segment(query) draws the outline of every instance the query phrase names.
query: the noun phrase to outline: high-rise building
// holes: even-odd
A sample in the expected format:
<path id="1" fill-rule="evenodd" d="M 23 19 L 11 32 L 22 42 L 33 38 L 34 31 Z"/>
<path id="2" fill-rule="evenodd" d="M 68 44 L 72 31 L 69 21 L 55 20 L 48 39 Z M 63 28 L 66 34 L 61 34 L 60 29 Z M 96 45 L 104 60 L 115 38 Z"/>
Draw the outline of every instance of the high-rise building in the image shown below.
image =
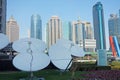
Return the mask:
<path id="1" fill-rule="evenodd" d="M 84 27 L 83 26 L 82 22 L 79 20 L 77 21 L 72 21 L 70 27 L 70 40 L 74 42 L 74 43 L 80 45 L 78 46 L 83 46 L 83 44 L 84 36 L 82 35 L 84 35 L 83 32 Z"/>
<path id="2" fill-rule="evenodd" d="M 84 47 L 82 48 L 86 51 L 95 51 L 96 46 L 93 44 L 96 44 L 96 40 L 93 39 L 93 32 L 90 22 L 78 20 L 76 21 L 71 22 L 70 28 L 69 32 L 70 30 L 69 34 L 70 33 L 69 37 L 71 37 L 69 39 L 79 46 L 82 47 Z"/>
<path id="3" fill-rule="evenodd" d="M 2 33 L 6 34 L 6 10 L 7 0 L 0 0 L 0 33 Z"/>
<path id="4" fill-rule="evenodd" d="M 70 30 L 69 22 L 62 22 L 62 38 L 69 40 L 69 33 L 70 35 L 69 31 L 70 33 L 69 29 Z"/>
<path id="5" fill-rule="evenodd" d="M 83 29 L 83 47 L 84 51 L 89 52 L 95 52 L 96 44 L 96 39 L 95 41 L 93 34 L 94 36 L 93 31 L 93 30 L 91 26 L 90 22 L 84 21 L 82 21 Z"/>
<path id="6" fill-rule="evenodd" d="M 119 10 L 119 18 L 120 16 L 120 8 Z"/>
<path id="7" fill-rule="evenodd" d="M 119 19 L 118 23 L 119 29 L 120 31 L 120 8 L 119 10 Z M 118 37 L 118 42 L 120 46 L 120 34 Z"/>
<path id="8" fill-rule="evenodd" d="M 31 38 L 41 39 L 42 41 L 42 22 L 41 17 L 37 14 L 33 15 L 31 17 L 31 23 L 30 34 Z"/>
<path id="9" fill-rule="evenodd" d="M 101 49 L 106 49 L 106 36 L 105 32 L 104 19 L 103 6 L 101 3 L 102 2 L 97 2 L 93 7 L 93 18 L 94 32 L 94 37 L 96 40 L 96 50 Z"/>
<path id="10" fill-rule="evenodd" d="M 84 21 L 80 21 L 79 19 L 78 21 L 74 21 L 70 23 L 72 24 L 69 26 L 70 28 L 69 32 L 70 36 L 69 35 L 70 38 L 69 39 L 73 41 L 73 42 L 77 44 L 80 43 L 80 42 L 85 40 L 86 39 L 93 39 L 93 32 L 90 22 Z"/>
<path id="11" fill-rule="evenodd" d="M 119 45 L 120 43 L 120 17 L 119 17 L 115 14 L 110 14 L 110 17 L 108 21 L 109 32 L 109 36 L 116 36 L 118 40 Z"/>
<path id="12" fill-rule="evenodd" d="M 8 22 L 7 20 L 6 29 L 6 34 L 8 37 L 10 42 L 15 42 L 13 41 L 19 40 L 19 27 L 17 23 L 13 17 L 12 15 L 9 20 Z"/>
<path id="13" fill-rule="evenodd" d="M 109 36 L 114 36 L 118 34 L 120 34 L 120 30 L 118 26 L 119 17 L 118 19 L 117 15 L 113 14 L 110 14 L 110 17 L 108 21 L 109 32 Z"/>
<path id="14" fill-rule="evenodd" d="M 91 26 L 91 23 L 86 21 L 82 22 L 84 26 L 84 29 L 85 33 L 84 31 L 85 35 L 85 39 L 93 39 L 94 37 L 93 30 Z"/>
<path id="15" fill-rule="evenodd" d="M 60 18 L 57 16 L 52 16 L 50 20 L 49 20 L 47 24 L 47 29 L 46 27 L 47 31 L 47 34 L 46 32 L 47 38 L 46 36 L 47 41 L 46 39 L 48 46 L 49 47 L 54 44 L 56 43 L 56 41 L 62 37 L 62 26 Z"/>

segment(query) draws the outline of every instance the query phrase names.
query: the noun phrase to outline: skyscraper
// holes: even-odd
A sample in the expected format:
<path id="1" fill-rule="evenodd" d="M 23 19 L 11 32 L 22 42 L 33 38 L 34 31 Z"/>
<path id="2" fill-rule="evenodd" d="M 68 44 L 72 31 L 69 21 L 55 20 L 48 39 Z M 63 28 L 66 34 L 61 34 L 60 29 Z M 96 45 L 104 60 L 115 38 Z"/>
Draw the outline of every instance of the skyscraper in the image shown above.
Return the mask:
<path id="1" fill-rule="evenodd" d="M 93 39 L 94 38 L 93 34 L 93 30 L 91 26 L 91 23 L 86 21 L 85 21 L 81 23 L 85 24 L 84 25 L 84 29 L 85 33 L 84 31 L 85 35 L 85 39 Z"/>
<path id="2" fill-rule="evenodd" d="M 90 22 L 77 20 L 78 21 L 74 21 L 70 23 L 72 24 L 69 26 L 70 28 L 69 32 L 70 30 L 69 34 L 70 32 L 70 37 L 69 35 L 70 38 L 69 39 L 73 41 L 73 42 L 77 44 L 81 42 L 79 41 L 84 41 L 86 39 L 93 39 L 93 32 Z"/>
<path id="3" fill-rule="evenodd" d="M 9 20 L 8 22 L 7 20 L 6 30 L 6 34 L 8 37 L 10 42 L 12 42 L 18 40 L 19 40 L 19 27 L 17 23 L 13 17 L 12 15 Z"/>
<path id="4" fill-rule="evenodd" d="M 62 22 L 62 38 L 69 40 L 69 33 L 70 35 L 69 31 L 70 29 L 69 22 Z"/>
<path id="5" fill-rule="evenodd" d="M 37 14 L 33 15 L 31 17 L 31 25 L 30 34 L 31 38 L 41 39 L 42 41 L 42 22 L 41 17 Z"/>
<path id="6" fill-rule="evenodd" d="M 6 34 L 6 8 L 7 0 L 0 0 L 0 33 L 2 33 Z"/>
<path id="7" fill-rule="evenodd" d="M 83 46 L 83 42 L 84 38 L 83 30 L 84 28 L 82 23 L 79 19 L 78 21 L 72 21 L 70 27 L 70 40 L 74 42 L 74 43 L 80 45 L 78 46 Z"/>
<path id="8" fill-rule="evenodd" d="M 120 16 L 120 8 L 119 10 L 119 18 Z"/>
<path id="9" fill-rule="evenodd" d="M 109 32 L 109 36 L 117 36 L 115 35 L 120 34 L 120 30 L 118 26 L 119 17 L 118 19 L 117 15 L 113 14 L 110 14 L 110 17 L 108 21 Z"/>
<path id="10" fill-rule="evenodd" d="M 50 20 L 49 20 L 47 24 L 47 29 L 46 27 L 47 30 L 47 34 L 46 32 L 47 38 L 46 37 L 47 41 L 46 39 L 48 46 L 49 47 L 54 44 L 56 43 L 56 41 L 62 37 L 62 26 L 61 28 L 62 24 L 61 26 L 61 21 L 58 16 L 52 16 Z"/>
<path id="11" fill-rule="evenodd" d="M 69 31 L 71 32 L 69 32 L 70 34 L 69 38 L 70 37 L 69 39 L 79 46 L 82 47 L 84 47 L 82 48 L 86 51 L 95 51 L 96 45 L 95 47 L 96 43 L 96 40 L 93 39 L 93 32 L 90 22 L 78 20 L 76 21 L 71 22 L 70 29 Z"/>
<path id="12" fill-rule="evenodd" d="M 120 43 L 120 17 L 118 17 L 118 16 L 114 14 L 110 14 L 110 17 L 108 21 L 109 32 L 109 36 L 116 36 L 118 40 L 119 45 Z"/>
<path id="13" fill-rule="evenodd" d="M 105 40 L 106 36 L 105 32 L 104 19 L 103 8 L 103 4 L 102 6 L 101 2 L 97 2 L 93 7 L 93 18 L 94 32 L 94 37 L 96 40 L 96 47 L 97 51 L 99 49 L 106 49 L 106 38 Z"/>

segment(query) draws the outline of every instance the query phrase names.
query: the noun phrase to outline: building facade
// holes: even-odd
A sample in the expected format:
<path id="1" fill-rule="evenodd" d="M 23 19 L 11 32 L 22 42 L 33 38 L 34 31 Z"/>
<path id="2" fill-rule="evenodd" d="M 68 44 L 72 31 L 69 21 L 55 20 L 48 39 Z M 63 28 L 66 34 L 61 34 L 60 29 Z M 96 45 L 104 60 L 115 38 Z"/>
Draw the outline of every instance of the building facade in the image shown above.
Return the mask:
<path id="1" fill-rule="evenodd" d="M 117 16 L 117 14 L 110 14 L 110 17 L 108 21 L 109 32 L 109 36 L 116 36 L 118 40 L 119 45 L 120 43 L 120 17 Z"/>
<path id="2" fill-rule="evenodd" d="M 108 21 L 109 32 L 109 36 L 114 36 L 118 34 L 120 30 L 119 28 L 118 30 L 118 25 L 119 17 L 118 19 L 117 15 L 113 14 L 110 14 L 110 17 Z"/>
<path id="3" fill-rule="evenodd" d="M 7 0 L 0 0 L 0 33 L 2 33 L 6 34 L 6 12 Z"/>
<path id="4" fill-rule="evenodd" d="M 70 27 L 70 36 L 69 37 L 71 38 L 69 38 L 72 42 L 73 40 L 73 43 L 80 45 L 78 46 L 83 46 L 83 38 L 84 40 L 83 32 L 83 28 L 84 28 L 82 23 L 79 19 L 78 21 L 72 21 Z"/>
<path id="5" fill-rule="evenodd" d="M 96 44 L 96 40 L 94 39 L 85 39 L 85 44 L 84 42 L 85 47 L 84 45 L 84 51 L 87 52 L 95 52 Z"/>
<path id="6" fill-rule="evenodd" d="M 106 49 L 106 36 L 105 32 L 104 19 L 103 6 L 101 3 L 102 2 L 97 2 L 93 7 L 93 18 L 94 32 L 94 37 L 96 40 L 96 50 L 101 49 Z"/>
<path id="7" fill-rule="evenodd" d="M 62 22 L 62 38 L 69 40 L 69 39 L 70 30 L 69 32 L 70 28 L 69 24 L 70 26 L 69 22 Z"/>
<path id="8" fill-rule="evenodd" d="M 86 21 L 82 22 L 84 25 L 84 29 L 85 33 L 84 31 L 85 35 L 85 39 L 93 39 L 94 38 L 93 29 L 91 26 L 91 23 Z"/>
<path id="9" fill-rule="evenodd" d="M 69 40 L 74 41 L 72 42 L 78 45 L 78 46 L 83 47 L 84 51 L 88 51 L 87 52 L 91 51 L 95 51 L 96 46 L 94 44 L 96 44 L 96 40 L 93 39 L 93 32 L 90 22 L 78 20 L 76 21 L 71 22 L 70 28 L 69 32 L 70 30 L 69 34 L 70 32 L 69 37 L 70 37 Z M 93 44 L 93 45 L 91 44 L 92 42 Z"/>
<path id="10" fill-rule="evenodd" d="M 41 17 L 37 14 L 33 15 L 31 17 L 31 22 L 30 35 L 31 38 L 41 39 L 42 41 L 42 22 Z"/>
<path id="11" fill-rule="evenodd" d="M 120 8 L 119 10 L 119 18 L 120 16 Z"/>
<path id="12" fill-rule="evenodd" d="M 9 20 L 8 22 L 7 20 L 6 29 L 6 34 L 8 37 L 10 42 L 15 42 L 13 41 L 19 40 L 19 27 L 17 23 L 13 17 L 12 15 Z"/>
<path id="13" fill-rule="evenodd" d="M 46 39 L 48 46 L 49 47 L 54 44 L 56 43 L 56 41 L 62 37 L 62 26 L 60 18 L 57 16 L 52 16 L 50 20 L 49 20 L 47 24 L 46 32 L 47 38 L 46 36 L 47 41 Z"/>

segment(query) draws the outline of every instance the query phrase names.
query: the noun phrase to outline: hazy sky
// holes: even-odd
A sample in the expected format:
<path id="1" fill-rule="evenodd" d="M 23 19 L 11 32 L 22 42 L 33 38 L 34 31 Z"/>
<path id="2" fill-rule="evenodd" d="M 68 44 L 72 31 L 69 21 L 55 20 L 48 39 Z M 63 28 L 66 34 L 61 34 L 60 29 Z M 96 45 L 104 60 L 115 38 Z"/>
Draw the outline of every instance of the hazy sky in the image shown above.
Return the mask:
<path id="1" fill-rule="evenodd" d="M 30 27 L 30 19 L 32 14 L 39 14 L 41 16 L 42 22 L 43 32 L 44 32 L 46 25 L 47 21 L 51 18 L 51 16 L 55 15 L 59 16 L 62 21 L 73 21 L 78 19 L 79 16 L 82 21 L 87 21 L 91 22 L 92 25 L 93 23 L 92 12 L 92 8 L 94 4 L 95 4 L 99 1 L 103 4 L 104 12 L 105 22 L 105 26 L 107 27 L 109 15 L 112 13 L 118 14 L 120 7 L 120 0 L 7 0 L 7 22 L 12 14 L 13 15 L 18 24 L 20 28 L 20 38 L 28 37 L 27 36 L 27 34 Z"/>

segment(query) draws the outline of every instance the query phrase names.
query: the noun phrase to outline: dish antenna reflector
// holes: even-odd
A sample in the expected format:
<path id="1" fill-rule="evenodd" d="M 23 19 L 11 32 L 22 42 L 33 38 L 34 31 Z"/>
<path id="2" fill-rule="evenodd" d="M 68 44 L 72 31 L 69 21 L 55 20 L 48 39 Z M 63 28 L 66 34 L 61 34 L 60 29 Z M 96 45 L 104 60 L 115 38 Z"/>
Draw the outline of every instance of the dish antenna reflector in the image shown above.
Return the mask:
<path id="1" fill-rule="evenodd" d="M 63 39 L 58 39 L 60 40 L 57 40 L 56 44 L 59 45 L 63 46 L 64 48 L 68 49 L 69 52 L 70 50 L 71 55 L 78 57 L 83 57 L 85 55 L 83 50 L 84 49 L 78 46 L 78 45 L 73 43 L 72 41 Z"/>
<path id="2" fill-rule="evenodd" d="M 70 48 L 71 55 L 78 57 L 84 57 L 85 55 L 83 50 L 84 49 L 78 46 L 79 45 L 75 45 Z"/>
<path id="3" fill-rule="evenodd" d="M 83 50 L 84 49 L 80 47 L 75 44 L 71 41 L 63 39 L 58 39 L 60 40 L 57 40 L 56 44 L 50 47 L 49 52 L 50 59 L 51 59 L 53 64 L 60 69 L 64 69 L 65 71 L 71 67 L 72 63 L 72 62 L 74 59 L 75 58 L 71 56 L 82 57 L 85 55 Z"/>
<path id="4" fill-rule="evenodd" d="M 27 53 L 22 53 L 24 54 L 18 54 L 13 60 L 13 65 L 18 69 L 24 71 L 37 71 L 42 69 L 48 66 L 50 62 L 50 59 L 47 54 L 43 53 L 39 54 L 33 54 L 35 53 L 32 54 L 33 56 L 32 64 L 31 62 L 32 56 L 31 55 Z"/>
<path id="5" fill-rule="evenodd" d="M 29 48 L 30 47 L 33 53 L 37 53 L 44 52 L 44 51 L 47 47 L 45 43 L 46 42 L 44 42 L 41 40 L 33 38 L 23 38 L 25 39 L 18 40 L 14 42 L 12 46 L 14 50 L 16 50 L 18 52 L 23 53 L 27 53 Z"/>
<path id="6" fill-rule="evenodd" d="M 56 43 L 58 45 L 60 45 L 64 47 L 65 48 L 69 49 L 71 45 L 72 43 L 73 45 L 73 42 L 69 40 L 63 39 L 58 39 Z"/>
<path id="7" fill-rule="evenodd" d="M 22 39 L 14 42 L 12 48 L 13 46 L 13 49 L 21 53 L 22 54 L 18 54 L 13 60 L 13 65 L 17 68 L 23 71 L 29 71 L 30 73 L 30 77 L 33 78 L 33 71 L 41 70 L 42 69 L 46 67 L 50 63 L 50 59 L 47 55 L 47 54 L 44 53 L 46 48 L 46 46 L 44 42 L 38 39 L 30 38 L 24 38 L 26 39 Z"/>
<path id="8" fill-rule="evenodd" d="M 65 48 L 59 45 L 55 44 L 56 45 L 52 45 L 49 50 L 50 51 L 48 51 L 51 62 L 58 68 L 64 70 L 65 70 L 72 58 L 70 52 Z M 68 68 L 70 68 L 70 67 L 72 63 L 71 63 Z"/>

